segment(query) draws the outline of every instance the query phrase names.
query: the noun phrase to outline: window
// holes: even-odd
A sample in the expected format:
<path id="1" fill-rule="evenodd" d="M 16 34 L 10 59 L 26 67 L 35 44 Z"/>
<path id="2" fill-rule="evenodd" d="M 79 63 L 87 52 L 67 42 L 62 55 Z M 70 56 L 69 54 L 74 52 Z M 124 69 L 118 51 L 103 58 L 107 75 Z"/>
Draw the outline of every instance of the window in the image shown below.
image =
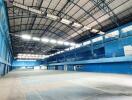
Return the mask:
<path id="1" fill-rule="evenodd" d="M 102 36 L 92 39 L 92 42 L 95 42 L 103 40 L 103 37 Z"/>
<path id="2" fill-rule="evenodd" d="M 90 44 L 91 42 L 92 41 L 87 41 L 83 43 L 84 46 Z"/>
<path id="3" fill-rule="evenodd" d="M 129 26 L 128 26 L 124 28 L 122 28 L 122 32 L 124 33 L 127 32 L 132 31 L 132 25 L 131 25 Z"/>
<path id="4" fill-rule="evenodd" d="M 105 38 L 116 37 L 119 35 L 119 31 L 117 30 L 112 32 L 111 32 L 105 35 Z"/>

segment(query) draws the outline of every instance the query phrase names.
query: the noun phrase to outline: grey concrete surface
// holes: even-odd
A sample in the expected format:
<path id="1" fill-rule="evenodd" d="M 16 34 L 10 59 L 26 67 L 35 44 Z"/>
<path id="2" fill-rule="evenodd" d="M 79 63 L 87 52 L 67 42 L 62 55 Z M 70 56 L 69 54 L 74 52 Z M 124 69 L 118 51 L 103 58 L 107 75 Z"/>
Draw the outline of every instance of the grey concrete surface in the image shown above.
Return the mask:
<path id="1" fill-rule="evenodd" d="M 123 75 L 109 74 L 81 72 L 70 72 L 60 71 L 34 70 L 16 70 L 11 72 L 7 75 L 1 78 L 0 79 L 0 100 L 132 100 L 132 76 L 130 75 Z"/>

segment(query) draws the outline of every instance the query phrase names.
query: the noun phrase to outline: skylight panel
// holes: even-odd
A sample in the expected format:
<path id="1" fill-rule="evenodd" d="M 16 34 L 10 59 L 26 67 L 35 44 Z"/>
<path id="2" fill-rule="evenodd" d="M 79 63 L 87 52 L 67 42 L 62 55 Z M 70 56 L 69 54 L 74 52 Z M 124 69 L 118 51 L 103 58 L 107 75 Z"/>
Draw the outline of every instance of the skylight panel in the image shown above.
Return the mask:
<path id="1" fill-rule="evenodd" d="M 92 39 L 92 42 L 102 41 L 103 39 L 103 37 L 102 36 Z"/>
<path id="2" fill-rule="evenodd" d="M 132 31 L 132 25 L 128 26 L 124 28 L 122 28 L 122 32 L 125 32 L 123 33 L 127 32 Z"/>
<path id="3" fill-rule="evenodd" d="M 106 34 L 105 37 L 105 38 L 116 37 L 119 35 L 119 31 L 117 30 Z"/>

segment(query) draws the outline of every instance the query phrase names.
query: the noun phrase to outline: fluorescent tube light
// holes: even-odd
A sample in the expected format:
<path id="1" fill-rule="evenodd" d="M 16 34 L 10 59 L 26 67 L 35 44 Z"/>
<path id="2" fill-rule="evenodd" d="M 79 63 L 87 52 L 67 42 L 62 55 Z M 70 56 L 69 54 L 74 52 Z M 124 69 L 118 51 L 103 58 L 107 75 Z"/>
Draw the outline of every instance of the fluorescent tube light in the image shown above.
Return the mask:
<path id="1" fill-rule="evenodd" d="M 44 12 L 40 10 L 35 9 L 21 4 L 14 2 L 13 1 L 13 5 L 20 8 L 24 9 L 37 14 L 44 15 Z M 56 20 L 60 18 L 60 17 L 50 14 L 47 14 L 46 17 L 52 20 Z M 69 25 L 71 22 L 72 24 L 72 21 L 65 19 L 61 19 L 61 21 L 59 22 Z M 82 25 L 78 23 L 75 22 L 71 25 L 77 28 L 79 28 L 83 26 L 84 25 Z M 84 31 L 92 29 L 86 26 L 84 26 L 81 30 Z M 95 33 L 99 32 L 99 30 L 93 29 L 90 31 Z M 102 34 L 101 31 L 100 34 Z M 82 31 L 78 31 L 80 32 Z"/>
<path id="2" fill-rule="evenodd" d="M 92 28 L 85 26 L 81 29 L 84 30 L 90 30 Z"/>
<path id="3" fill-rule="evenodd" d="M 53 39 L 52 39 L 48 42 L 52 43 L 56 43 L 57 41 Z"/>
<path id="4" fill-rule="evenodd" d="M 18 53 L 17 58 L 22 59 L 44 59 L 42 58 L 46 55 L 42 55 L 32 54 L 19 54 Z"/>
<path id="5" fill-rule="evenodd" d="M 28 10 L 28 7 L 18 3 L 14 2 L 13 1 L 13 5 L 20 8 Z"/>
<path id="6" fill-rule="evenodd" d="M 68 42 L 64 42 L 64 46 L 65 45 L 67 46 L 71 44 Z"/>
<path id="7" fill-rule="evenodd" d="M 36 41 L 40 41 L 40 38 L 36 37 L 32 37 L 32 40 Z"/>
<path id="8" fill-rule="evenodd" d="M 75 48 L 78 48 L 82 46 L 82 44 L 77 44 L 76 43 Z"/>
<path id="9" fill-rule="evenodd" d="M 58 42 L 56 43 L 61 45 L 65 42 L 61 41 L 57 41 Z"/>
<path id="10" fill-rule="evenodd" d="M 92 28 L 91 32 L 95 33 L 99 32 L 99 30 L 93 29 Z"/>
<path id="11" fill-rule="evenodd" d="M 72 22 L 71 21 L 66 19 L 62 19 L 61 22 L 68 25 Z"/>
<path id="12" fill-rule="evenodd" d="M 81 24 L 77 23 L 73 23 L 72 27 L 73 26 L 78 28 L 82 26 Z"/>
<path id="13" fill-rule="evenodd" d="M 42 38 L 41 41 L 44 42 L 49 42 L 49 39 L 47 38 Z"/>
<path id="14" fill-rule="evenodd" d="M 97 34 L 99 34 L 102 35 L 106 33 L 101 31 Z"/>
<path id="15" fill-rule="evenodd" d="M 71 46 L 75 46 L 77 44 L 73 43 L 70 43 Z"/>
<path id="16" fill-rule="evenodd" d="M 32 8 L 29 8 L 28 10 L 35 13 L 40 14 L 42 14 L 42 11 Z"/>
<path id="17" fill-rule="evenodd" d="M 35 61 L 37 60 L 32 60 L 24 59 L 26 60 L 22 59 L 17 59 L 17 61 Z"/>
<path id="18" fill-rule="evenodd" d="M 57 20 L 59 18 L 57 16 L 49 14 L 47 14 L 47 17 L 53 20 Z"/>
<path id="19" fill-rule="evenodd" d="M 21 34 L 21 38 L 25 40 L 31 40 L 31 36 L 27 34 L 23 34 L 22 36 Z"/>
<path id="20" fill-rule="evenodd" d="M 33 13 L 42 14 L 42 11 L 29 7 L 15 2 L 13 2 L 13 5 L 20 8 L 33 12 Z"/>

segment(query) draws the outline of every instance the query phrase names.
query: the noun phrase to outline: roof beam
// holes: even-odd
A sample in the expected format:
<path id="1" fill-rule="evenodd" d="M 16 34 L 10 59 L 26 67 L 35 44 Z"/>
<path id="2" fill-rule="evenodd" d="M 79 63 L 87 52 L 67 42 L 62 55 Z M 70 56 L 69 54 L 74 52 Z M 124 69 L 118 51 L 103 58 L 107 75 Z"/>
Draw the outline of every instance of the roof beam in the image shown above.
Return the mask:
<path id="1" fill-rule="evenodd" d="M 111 21 L 117 25 L 118 26 L 119 26 L 117 17 L 111 9 L 106 2 L 106 0 L 89 0 L 94 3 L 94 5 L 100 9 L 102 11 L 106 13 L 110 16 Z"/>
<path id="2" fill-rule="evenodd" d="M 30 7 L 24 5 L 14 2 L 13 1 L 13 5 L 20 8 L 30 11 L 36 14 L 43 15 L 44 15 L 44 12 Z M 81 28 L 81 30 L 86 30 L 85 31 L 92 29 L 89 27 L 85 26 L 83 27 L 84 29 Z M 94 33 L 100 34 L 101 35 L 106 33 L 103 32 L 98 30 Z M 74 22 L 73 25 L 76 23 L 77 24 L 82 26 L 84 26 L 78 23 Z M 58 19 L 62 19 L 60 17 L 56 16 L 57 18 Z M 51 15 L 51 16 L 55 16 L 56 15 Z M 77 33 L 73 33 L 74 35 L 73 36 Z M 75 27 L 77 27 L 76 25 Z M 94 30 L 96 30 L 95 28 Z M 49 13 L 49 15 L 50 15 L 50 14 Z M 53 18 L 53 20 L 54 20 L 54 19 Z M 66 18 L 66 20 L 67 20 L 67 19 Z M 80 33 L 80 30 L 79 31 Z M 77 30 L 77 32 L 78 32 L 78 31 Z M 82 31 L 82 32 L 83 32 L 84 31 Z"/>

